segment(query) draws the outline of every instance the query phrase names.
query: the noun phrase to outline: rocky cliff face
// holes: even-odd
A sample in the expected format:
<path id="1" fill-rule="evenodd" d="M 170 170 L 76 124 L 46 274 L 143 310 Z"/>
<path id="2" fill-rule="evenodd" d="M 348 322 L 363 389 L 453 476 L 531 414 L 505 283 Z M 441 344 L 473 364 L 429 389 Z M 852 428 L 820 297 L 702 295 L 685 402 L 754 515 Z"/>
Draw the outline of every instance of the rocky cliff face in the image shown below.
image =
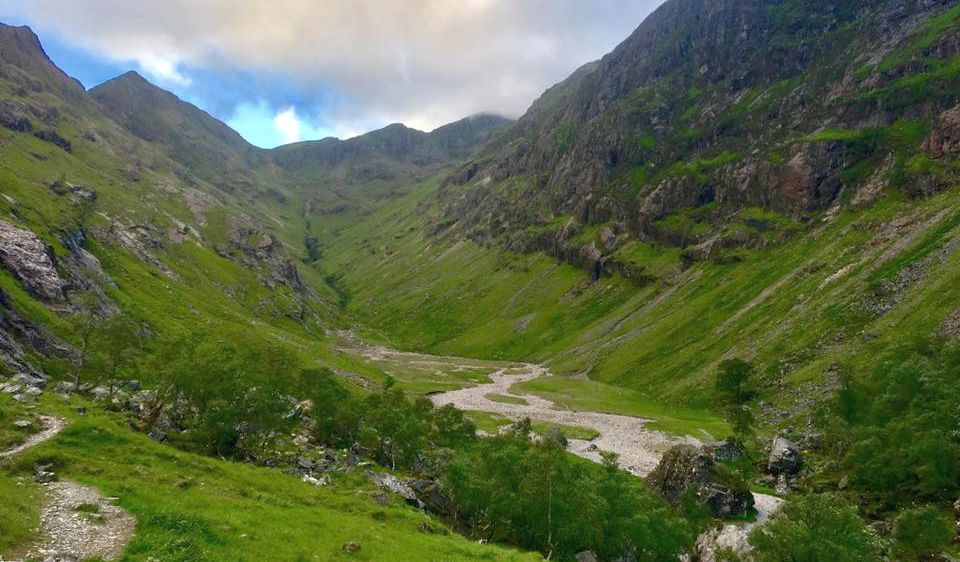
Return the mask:
<path id="1" fill-rule="evenodd" d="M 611 224 L 631 233 L 634 238 L 673 245 L 694 246 L 711 240 L 745 208 L 759 207 L 803 221 L 855 199 L 862 206 L 890 185 L 911 192 L 928 192 L 930 166 L 906 163 L 921 153 L 922 131 L 958 100 L 951 67 L 960 41 L 957 10 L 951 1 L 899 0 L 838 2 L 786 0 L 670 0 L 647 19 L 633 35 L 602 60 L 590 64 L 544 94 L 523 118 L 447 179 L 443 192 L 449 222 L 462 234 L 479 239 L 504 238 L 531 227 L 556 233 L 568 217 L 580 225 Z M 954 144 L 949 133 L 932 140 L 934 158 Z M 552 254 L 564 253 L 556 244 Z"/>
<path id="2" fill-rule="evenodd" d="M 33 232 L 19 228 L 0 220 L 0 265 L 9 271 L 34 295 L 44 300 L 55 301 L 63 298 L 66 284 L 60 277 L 56 268 L 52 249 L 38 238 Z"/>

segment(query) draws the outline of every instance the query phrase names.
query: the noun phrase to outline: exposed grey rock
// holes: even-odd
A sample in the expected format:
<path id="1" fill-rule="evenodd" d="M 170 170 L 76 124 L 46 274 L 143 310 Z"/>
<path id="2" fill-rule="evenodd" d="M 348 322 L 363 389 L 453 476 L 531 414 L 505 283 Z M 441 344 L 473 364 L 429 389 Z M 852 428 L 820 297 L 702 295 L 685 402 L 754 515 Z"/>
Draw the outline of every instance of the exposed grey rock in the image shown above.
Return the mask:
<path id="1" fill-rule="evenodd" d="M 77 385 L 73 382 L 66 381 L 62 381 L 55 384 L 54 391 L 59 394 L 71 394 L 77 392 Z"/>
<path id="2" fill-rule="evenodd" d="M 40 298 L 52 301 L 62 299 L 64 295 L 65 284 L 57 272 L 53 250 L 31 231 L 18 228 L 4 221 L 0 221 L 0 265 L 11 272 L 29 292 Z"/>
<path id="3" fill-rule="evenodd" d="M 802 461 L 799 446 L 791 440 L 780 437 L 776 437 L 773 442 L 768 462 L 768 469 L 771 474 L 779 475 L 794 476 L 799 473 Z"/>
<path id="4" fill-rule="evenodd" d="M 329 475 L 323 475 L 318 478 L 311 475 L 304 475 L 302 478 L 303 481 L 314 486 L 321 487 L 329 485 L 331 481 Z"/>
<path id="5" fill-rule="evenodd" d="M 18 420 L 13 423 L 15 428 L 20 429 L 30 429 L 33 424 L 28 420 Z"/>
<path id="6" fill-rule="evenodd" d="M 392 474 L 386 473 L 375 473 L 367 470 L 364 475 L 367 479 L 377 486 L 385 489 L 404 498 L 410 505 L 420 506 L 420 503 L 414 490 L 403 481 Z"/>
<path id="7" fill-rule="evenodd" d="M 939 159 L 952 154 L 960 153 L 960 104 L 942 113 L 939 117 L 926 144 L 926 148 L 931 158 Z"/>
<path id="8" fill-rule="evenodd" d="M 44 389 L 47 385 L 47 381 L 40 376 L 29 373 L 17 373 L 12 378 L 13 381 L 24 385 L 29 388 Z"/>
<path id="9" fill-rule="evenodd" d="M 746 516 L 754 506 L 754 498 L 748 489 L 735 490 L 716 482 L 714 472 L 715 463 L 712 454 L 692 445 L 683 444 L 674 447 L 667 452 L 654 470 L 647 478 L 647 483 L 650 488 L 656 491 L 674 506 L 679 505 L 683 497 L 692 490 L 700 504 L 708 506 L 715 517 L 726 518 L 737 516 Z"/>
<path id="10" fill-rule="evenodd" d="M 596 554 L 591 551 L 584 551 L 579 553 L 575 555 L 576 562 L 599 562 Z"/>
<path id="11" fill-rule="evenodd" d="M 34 467 L 34 477 L 35 481 L 42 484 L 54 481 L 55 477 L 55 473 L 51 469 L 51 465 L 43 464 L 39 464 Z"/>
<path id="12" fill-rule="evenodd" d="M 457 512 L 457 506 L 451 497 L 444 491 L 441 483 L 437 480 L 425 479 L 411 479 L 406 482 L 415 492 L 419 501 L 428 510 L 434 513 L 445 516 L 454 516 Z"/>
<path id="13" fill-rule="evenodd" d="M 0 392 L 8 394 L 14 394 L 20 392 L 23 388 L 23 386 L 17 383 L 11 382 L 0 383 Z"/>
<path id="14" fill-rule="evenodd" d="M 734 462 L 743 457 L 744 453 L 743 447 L 734 441 L 727 440 L 725 441 L 719 441 L 707 444 L 704 447 L 705 452 L 711 454 L 714 460 L 718 462 Z"/>

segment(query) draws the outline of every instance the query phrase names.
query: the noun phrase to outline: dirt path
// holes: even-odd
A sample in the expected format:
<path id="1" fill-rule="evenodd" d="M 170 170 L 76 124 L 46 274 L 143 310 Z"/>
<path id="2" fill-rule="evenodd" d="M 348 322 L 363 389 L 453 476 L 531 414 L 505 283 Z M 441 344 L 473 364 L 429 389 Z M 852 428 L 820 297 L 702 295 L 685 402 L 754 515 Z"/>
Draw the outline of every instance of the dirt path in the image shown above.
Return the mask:
<path id="1" fill-rule="evenodd" d="M 548 371 L 542 366 L 529 364 L 514 375 L 504 369 L 490 375 L 492 383 L 431 395 L 432 402 L 439 406 L 451 404 L 460 409 L 496 413 L 514 421 L 529 417 L 533 420 L 577 426 L 596 430 L 601 435 L 590 441 L 570 439 L 568 448 L 572 453 L 600 463 L 602 450 L 619 454 L 622 468 L 638 476 L 645 476 L 651 472 L 667 449 L 679 443 L 699 444 L 693 437 L 677 437 L 645 428 L 649 420 L 627 416 L 590 412 L 579 412 L 557 409 L 553 402 L 534 395 L 522 395 L 528 405 L 494 402 L 485 397 L 489 394 L 508 394 L 512 385 L 549 375 Z"/>
<path id="2" fill-rule="evenodd" d="M 102 497 L 97 490 L 69 481 L 42 483 L 47 499 L 41 509 L 41 537 L 27 552 L 27 559 L 45 559 L 82 560 L 99 557 L 105 560 L 112 560 L 120 557 L 133 535 L 137 523 L 134 517 L 113 503 L 113 499 Z M 10 459 L 54 437 L 68 425 L 65 419 L 42 415 L 40 419 L 42 426 L 41 431 L 28 437 L 21 445 L 0 453 L 0 460 Z"/>
<path id="3" fill-rule="evenodd" d="M 41 431 L 28 437 L 22 444 L 3 452 L 0 452 L 0 460 L 12 458 L 31 448 L 36 446 L 56 436 L 67 424 L 65 420 L 58 418 L 47 416 L 40 416 L 42 427 Z"/>
<path id="4" fill-rule="evenodd" d="M 80 560 L 97 557 L 107 560 L 119 559 L 133 535 L 136 524 L 134 517 L 107 498 L 102 497 L 97 490 L 67 481 L 44 484 L 49 499 L 41 509 L 41 530 L 43 537 L 28 551 L 28 558 L 41 558 L 56 557 Z"/>

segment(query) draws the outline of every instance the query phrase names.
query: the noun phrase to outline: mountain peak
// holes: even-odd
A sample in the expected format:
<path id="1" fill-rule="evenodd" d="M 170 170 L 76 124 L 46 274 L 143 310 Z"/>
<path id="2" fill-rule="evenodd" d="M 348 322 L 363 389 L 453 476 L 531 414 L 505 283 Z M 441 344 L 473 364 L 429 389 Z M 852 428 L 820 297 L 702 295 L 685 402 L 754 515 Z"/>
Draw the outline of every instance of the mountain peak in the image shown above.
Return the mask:
<path id="1" fill-rule="evenodd" d="M 41 81 L 47 86 L 55 90 L 70 94 L 74 96 L 82 92 L 83 86 L 77 81 L 71 78 L 56 66 L 43 49 L 40 39 L 29 26 L 16 26 L 0 23 L 0 64 L 5 64 L 17 68 L 34 81 Z"/>

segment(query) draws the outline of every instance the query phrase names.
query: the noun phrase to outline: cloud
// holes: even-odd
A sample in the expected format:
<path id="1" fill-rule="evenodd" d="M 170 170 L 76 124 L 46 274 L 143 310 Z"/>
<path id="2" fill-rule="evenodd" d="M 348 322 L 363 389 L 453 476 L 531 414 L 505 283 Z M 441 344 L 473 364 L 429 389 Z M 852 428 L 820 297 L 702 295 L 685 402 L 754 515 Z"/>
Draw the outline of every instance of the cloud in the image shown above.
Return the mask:
<path id="1" fill-rule="evenodd" d="M 175 60 L 166 59 L 162 57 L 149 53 L 139 57 L 137 61 L 142 70 L 163 82 L 171 83 L 182 86 L 188 87 L 192 84 L 192 80 L 180 72 L 177 67 Z"/>
<path id="2" fill-rule="evenodd" d="M 252 103 L 246 102 L 240 103 L 226 120 L 227 124 L 240 133 L 252 144 L 265 148 L 271 148 L 308 139 L 317 139 L 332 136 L 336 132 L 316 124 L 313 119 L 303 117 L 297 113 L 297 109 L 293 107 L 277 109 L 264 99 Z M 342 135 L 348 131 L 336 131 Z"/>
<path id="3" fill-rule="evenodd" d="M 291 107 L 279 113 L 274 117 L 274 123 L 276 128 L 282 136 L 285 144 L 295 143 L 303 140 L 301 133 L 301 124 L 296 114 L 295 108 Z"/>
<path id="4" fill-rule="evenodd" d="M 272 81 L 264 88 L 276 87 L 276 80 L 284 80 L 283 89 L 295 92 L 286 104 L 315 115 L 327 128 L 338 132 L 363 130 L 397 121 L 428 130 L 466 115 L 487 110 L 518 117 L 544 89 L 566 77 L 580 65 L 603 55 L 624 39 L 662 0 L 363 0 L 166 0 L 162 2 L 133 2 L 125 0 L 0 0 L 0 17 L 16 17 L 77 46 L 111 60 L 133 61 L 153 76 L 183 90 L 198 87 L 200 76 L 237 74 L 269 75 Z"/>

